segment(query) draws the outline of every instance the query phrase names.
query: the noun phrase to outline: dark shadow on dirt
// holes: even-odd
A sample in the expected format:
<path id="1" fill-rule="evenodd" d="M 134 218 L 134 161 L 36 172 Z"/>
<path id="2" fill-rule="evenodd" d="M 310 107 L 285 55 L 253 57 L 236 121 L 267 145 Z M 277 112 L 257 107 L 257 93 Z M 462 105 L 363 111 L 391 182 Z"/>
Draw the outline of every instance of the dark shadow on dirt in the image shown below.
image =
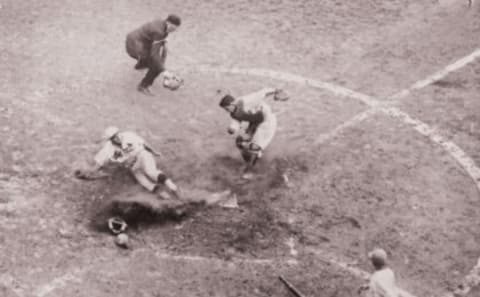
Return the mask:
<path id="1" fill-rule="evenodd" d="M 309 171 L 307 159 L 300 156 L 285 156 L 281 158 L 267 156 L 258 163 L 255 172 L 255 178 L 247 181 L 241 179 L 243 161 L 240 156 L 236 157 L 220 154 L 214 154 L 204 161 L 195 163 L 190 166 L 185 165 L 190 175 L 201 176 L 202 180 L 197 179 L 191 182 L 209 189 L 223 190 L 228 189 L 237 197 L 239 209 L 228 209 L 217 207 L 211 207 L 205 208 L 193 215 L 180 229 L 166 228 L 162 230 L 161 243 L 175 248 L 176 251 L 184 253 L 192 252 L 206 256 L 211 255 L 228 258 L 234 252 L 237 256 L 260 257 L 269 257 L 284 253 L 284 241 L 293 234 L 292 230 L 284 220 L 285 216 L 278 211 L 284 208 L 280 205 L 288 201 L 284 197 L 289 195 L 290 189 L 285 180 L 287 173 L 293 180 L 299 171 L 302 175 Z"/>
<path id="2" fill-rule="evenodd" d="M 151 207 L 139 202 L 124 203 L 117 201 L 109 201 L 99 209 L 95 210 L 92 216 L 90 227 L 97 232 L 109 232 L 107 224 L 107 220 L 112 217 L 121 217 L 128 225 L 129 229 L 137 230 L 142 229 L 147 229 L 151 227 L 159 227 L 167 225 L 171 223 L 177 223 L 186 219 L 192 215 L 202 207 L 202 204 L 191 204 L 178 208 L 171 207 L 160 210 L 150 208 Z M 151 199 L 159 199 L 155 197 Z"/>
<path id="3" fill-rule="evenodd" d="M 126 221 L 129 227 L 134 229 L 142 225 L 162 225 L 172 222 L 177 222 L 183 220 L 202 206 L 199 202 L 198 204 L 192 203 L 181 205 L 167 201 L 161 203 L 159 197 L 155 194 L 150 193 L 138 185 L 129 171 L 120 167 L 110 172 L 112 174 L 108 178 L 92 181 L 85 181 L 73 184 L 69 191 L 73 193 L 77 193 L 74 203 L 89 217 L 89 227 L 96 232 L 109 232 L 107 223 L 108 219 L 115 216 L 120 217 Z"/>

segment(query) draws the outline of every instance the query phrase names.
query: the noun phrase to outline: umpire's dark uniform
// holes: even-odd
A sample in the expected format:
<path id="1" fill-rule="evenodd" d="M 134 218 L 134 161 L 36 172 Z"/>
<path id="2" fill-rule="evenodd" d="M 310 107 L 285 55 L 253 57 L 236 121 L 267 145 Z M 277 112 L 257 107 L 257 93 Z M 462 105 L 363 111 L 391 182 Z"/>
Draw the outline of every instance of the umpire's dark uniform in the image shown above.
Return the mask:
<path id="1" fill-rule="evenodd" d="M 173 15 L 169 15 L 167 19 L 157 19 L 143 25 L 139 28 L 129 33 L 126 40 L 126 50 L 129 55 L 138 61 L 134 69 L 143 69 L 148 68 L 148 71 L 140 83 L 139 89 L 147 88 L 152 85 L 157 76 L 165 70 L 166 51 L 165 42 L 169 32 L 167 23 L 170 23 L 176 26 L 180 26 L 180 17 Z"/>

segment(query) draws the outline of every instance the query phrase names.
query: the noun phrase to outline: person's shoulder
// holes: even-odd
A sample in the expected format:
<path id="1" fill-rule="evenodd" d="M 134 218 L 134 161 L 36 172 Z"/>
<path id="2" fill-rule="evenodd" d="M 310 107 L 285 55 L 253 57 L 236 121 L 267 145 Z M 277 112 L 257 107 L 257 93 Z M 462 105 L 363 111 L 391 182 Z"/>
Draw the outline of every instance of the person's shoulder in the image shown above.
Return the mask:
<path id="1" fill-rule="evenodd" d="M 372 275 L 371 278 L 377 280 L 381 280 L 394 278 L 394 273 L 392 269 L 387 267 L 380 270 L 375 271 Z"/>
<path id="2" fill-rule="evenodd" d="M 385 274 L 388 275 L 394 275 L 394 271 L 389 267 L 385 267 L 387 268 L 383 269 Z"/>
<path id="3" fill-rule="evenodd" d="M 160 29 L 166 28 L 167 24 L 167 22 L 162 18 L 156 18 L 149 23 L 150 25 L 151 26 L 155 28 Z"/>
<path id="4" fill-rule="evenodd" d="M 144 142 L 144 139 L 139 135 L 135 132 L 131 131 L 123 131 L 119 133 L 122 140 L 123 141 L 140 142 Z"/>
<path id="5" fill-rule="evenodd" d="M 147 22 L 142 25 L 137 29 L 133 32 L 140 31 L 146 32 L 155 31 L 161 31 L 165 30 L 167 25 L 165 20 L 161 18 L 157 18 Z"/>
<path id="6" fill-rule="evenodd" d="M 109 140 L 105 140 L 107 141 L 103 141 L 101 145 L 101 148 L 104 150 L 110 149 L 114 149 L 115 147 L 113 143 Z"/>
<path id="7" fill-rule="evenodd" d="M 240 97 L 234 101 L 233 104 L 238 107 L 241 108 L 243 108 L 245 105 L 245 101 L 243 97 Z"/>

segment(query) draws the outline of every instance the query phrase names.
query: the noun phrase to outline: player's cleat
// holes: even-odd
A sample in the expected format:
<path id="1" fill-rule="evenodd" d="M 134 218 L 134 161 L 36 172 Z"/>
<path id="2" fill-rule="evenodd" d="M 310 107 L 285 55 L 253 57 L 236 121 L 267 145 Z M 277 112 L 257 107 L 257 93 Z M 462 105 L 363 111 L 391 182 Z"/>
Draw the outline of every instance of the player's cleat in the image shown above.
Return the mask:
<path id="1" fill-rule="evenodd" d="M 148 96 L 153 96 L 153 94 L 150 90 L 149 87 L 143 86 L 141 84 L 137 86 L 137 90 L 142 93 Z"/>

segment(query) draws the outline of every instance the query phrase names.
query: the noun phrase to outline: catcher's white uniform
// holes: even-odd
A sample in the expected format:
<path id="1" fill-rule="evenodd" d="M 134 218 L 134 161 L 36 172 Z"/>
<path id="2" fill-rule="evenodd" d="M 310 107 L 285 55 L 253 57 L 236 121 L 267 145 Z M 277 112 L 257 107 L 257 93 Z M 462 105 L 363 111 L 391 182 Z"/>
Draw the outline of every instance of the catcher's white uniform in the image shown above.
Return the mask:
<path id="1" fill-rule="evenodd" d="M 163 175 L 163 172 L 157 168 L 155 159 L 151 152 L 146 149 L 146 145 L 144 139 L 135 133 L 128 131 L 124 131 L 117 134 L 121 144 L 120 146 L 113 144 L 111 140 L 106 141 L 101 150 L 95 155 L 94 159 L 98 166 L 103 167 L 112 164 L 117 164 L 125 167 L 129 169 L 139 183 L 149 191 L 154 191 L 158 183 L 158 179 L 159 175 Z"/>

